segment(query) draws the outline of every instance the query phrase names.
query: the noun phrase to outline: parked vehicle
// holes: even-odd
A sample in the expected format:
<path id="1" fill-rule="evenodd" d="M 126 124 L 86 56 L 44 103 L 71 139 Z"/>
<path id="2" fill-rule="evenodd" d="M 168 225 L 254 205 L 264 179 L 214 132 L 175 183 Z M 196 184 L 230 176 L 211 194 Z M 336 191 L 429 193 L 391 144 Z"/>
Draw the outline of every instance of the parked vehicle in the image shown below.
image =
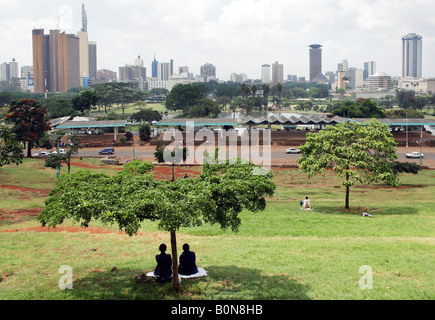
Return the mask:
<path id="1" fill-rule="evenodd" d="M 289 148 L 285 150 L 286 154 L 299 154 L 300 152 L 300 150 L 295 148 Z"/>
<path id="2" fill-rule="evenodd" d="M 59 151 L 57 151 L 57 150 L 52 152 L 51 154 L 58 154 L 56 153 L 62 154 L 66 154 L 66 153 L 65 149 L 59 149 Z"/>
<path id="3" fill-rule="evenodd" d="M 34 155 L 34 156 L 39 157 L 45 157 L 51 154 L 49 153 L 51 152 L 42 151 L 41 152 Z"/>
<path id="4" fill-rule="evenodd" d="M 420 152 L 414 152 L 406 154 L 406 157 L 409 158 L 420 158 Z M 424 154 L 421 154 L 421 158 L 425 157 L 424 156 Z"/>
<path id="5" fill-rule="evenodd" d="M 108 154 L 113 154 L 114 152 L 114 148 L 105 148 L 99 151 L 99 155 Z"/>

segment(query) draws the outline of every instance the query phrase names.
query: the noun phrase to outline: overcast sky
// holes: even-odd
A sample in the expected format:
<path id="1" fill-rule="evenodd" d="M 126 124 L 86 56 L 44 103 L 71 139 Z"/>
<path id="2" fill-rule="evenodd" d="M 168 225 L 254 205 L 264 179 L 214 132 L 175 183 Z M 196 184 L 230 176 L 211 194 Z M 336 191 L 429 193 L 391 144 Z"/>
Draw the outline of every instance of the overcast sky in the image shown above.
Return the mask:
<path id="1" fill-rule="evenodd" d="M 84 3 L 87 12 L 89 41 L 97 41 L 97 67 L 118 71 L 118 67 L 133 63 L 138 54 L 144 59 L 148 77 L 151 73 L 151 63 L 155 52 L 157 61 L 166 62 L 173 58 L 176 73 L 179 66 L 188 66 L 193 75 L 200 74 L 200 66 L 208 62 L 216 65 L 217 77 L 221 80 L 229 80 L 231 72 L 244 73 L 251 79 L 261 78 L 261 64 L 273 64 L 276 60 L 284 65 L 284 79 L 289 73 L 309 78 L 309 44 L 322 44 L 323 73 L 337 70 L 337 64 L 346 59 L 351 67 L 363 68 L 364 61 L 374 60 L 377 64 L 377 71 L 394 76 L 401 76 L 401 37 L 409 33 L 416 33 L 423 36 L 423 77 L 435 77 L 435 0 L 228 0 L 80 0 L 0 0 L 0 62 L 10 62 L 14 57 L 21 66 L 33 64 L 31 32 L 33 28 L 58 29 L 75 34 L 81 29 L 81 4 Z"/>

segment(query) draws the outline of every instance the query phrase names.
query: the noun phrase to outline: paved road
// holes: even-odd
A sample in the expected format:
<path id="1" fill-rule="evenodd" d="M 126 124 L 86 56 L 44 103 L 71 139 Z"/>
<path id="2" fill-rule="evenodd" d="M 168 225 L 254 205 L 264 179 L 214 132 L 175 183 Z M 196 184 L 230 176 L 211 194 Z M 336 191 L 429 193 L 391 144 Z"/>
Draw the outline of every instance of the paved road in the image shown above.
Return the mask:
<path id="1" fill-rule="evenodd" d="M 285 154 L 285 150 L 289 146 L 271 146 L 271 160 L 272 164 L 289 165 L 294 165 L 301 154 Z M 155 146 L 135 146 L 134 150 L 135 158 L 150 161 L 155 161 L 154 156 Z M 435 148 L 425 147 L 421 149 L 425 157 L 422 160 L 423 166 L 428 166 L 431 168 L 435 168 Z M 122 159 L 133 159 L 133 147 L 116 147 L 114 156 L 116 156 Z M 398 148 L 399 161 L 414 162 L 420 165 L 420 159 L 409 159 L 405 157 L 405 154 L 415 151 L 420 151 L 418 147 L 410 148 Z M 84 148 L 79 151 L 77 157 L 82 157 L 101 158 L 106 157 L 98 155 L 98 151 L 103 148 Z M 38 152 L 38 150 L 34 150 L 34 154 Z"/>

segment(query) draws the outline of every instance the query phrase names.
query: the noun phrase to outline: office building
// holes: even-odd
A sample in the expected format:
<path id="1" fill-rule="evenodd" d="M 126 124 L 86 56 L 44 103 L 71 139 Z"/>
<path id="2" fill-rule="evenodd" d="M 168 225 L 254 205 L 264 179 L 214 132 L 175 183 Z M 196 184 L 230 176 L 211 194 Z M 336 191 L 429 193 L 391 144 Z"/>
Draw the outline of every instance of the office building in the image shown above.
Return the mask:
<path id="1" fill-rule="evenodd" d="M 89 78 L 92 81 L 97 78 L 97 47 L 96 42 L 91 42 L 90 40 L 89 45 L 89 64 L 88 62 L 89 68 Z"/>
<path id="2" fill-rule="evenodd" d="M 310 82 L 317 83 L 329 83 L 329 81 L 322 73 L 322 48 L 321 50 L 322 45 L 318 44 L 311 44 L 309 47 L 309 68 Z"/>
<path id="3" fill-rule="evenodd" d="M 170 71 L 171 67 L 170 63 L 166 62 L 157 62 L 157 80 L 160 81 L 168 81 L 170 76 Z"/>
<path id="4" fill-rule="evenodd" d="M 44 34 L 44 29 L 32 29 L 33 55 L 34 92 L 64 92 L 73 87 L 80 86 L 80 59 L 79 51 L 80 41 L 79 37 L 71 34 L 67 34 L 58 30 L 50 30 L 49 34 Z"/>
<path id="5" fill-rule="evenodd" d="M 297 75 L 290 75 L 290 73 L 287 77 L 287 81 L 292 82 L 297 82 L 298 80 L 298 79 Z"/>
<path id="6" fill-rule="evenodd" d="M 342 60 L 342 62 L 338 64 L 337 69 L 337 71 L 347 71 L 348 69 L 348 61 L 346 60 Z"/>
<path id="7" fill-rule="evenodd" d="M 204 76 L 204 82 L 208 82 L 212 80 L 216 80 L 216 68 L 213 64 L 207 63 L 200 67 L 200 74 L 203 78 Z"/>
<path id="8" fill-rule="evenodd" d="M 7 63 L 5 62 L 0 65 L 0 81 L 4 81 L 9 82 L 14 78 L 20 78 L 18 63 L 14 57 L 11 62 Z"/>
<path id="9" fill-rule="evenodd" d="M 392 89 L 392 85 L 391 76 L 388 75 L 384 73 L 377 73 L 373 75 L 370 75 L 368 78 L 369 85 L 369 89 L 373 91 L 380 91 L 380 90 L 384 91 L 388 91 Z"/>
<path id="10" fill-rule="evenodd" d="M 157 78 L 158 74 L 158 70 L 157 72 L 158 66 L 158 62 L 155 57 L 155 53 L 154 55 L 154 59 L 151 64 L 152 75 L 151 73 L 152 78 Z"/>
<path id="11" fill-rule="evenodd" d="M 80 80 L 81 86 L 87 87 L 96 79 L 97 67 L 97 47 L 96 42 L 92 42 L 88 40 L 87 23 L 87 16 L 84 4 L 82 4 L 82 26 L 81 31 L 78 32 L 77 35 L 79 39 L 79 49 L 80 71 Z"/>
<path id="12" fill-rule="evenodd" d="M 410 77 L 417 78 L 422 78 L 422 36 L 418 35 L 414 33 L 410 33 L 403 37 L 402 38 L 402 78 Z"/>
<path id="13" fill-rule="evenodd" d="M 272 83 L 275 84 L 279 83 L 283 83 L 284 79 L 283 64 L 279 64 L 278 60 L 277 62 L 276 60 L 274 64 L 272 64 Z"/>
<path id="14" fill-rule="evenodd" d="M 363 87 L 363 71 L 364 70 L 352 67 L 345 72 L 345 73 L 348 80 L 348 86 L 353 89 L 361 87 Z"/>
<path id="15" fill-rule="evenodd" d="M 268 64 L 263 64 L 261 68 L 261 79 L 262 83 L 270 83 L 271 81 L 271 66 Z"/>
<path id="16" fill-rule="evenodd" d="M 367 80 L 369 76 L 374 75 L 376 72 L 376 62 L 372 61 L 367 61 L 369 62 L 364 62 L 364 71 L 363 76 L 364 80 Z"/>
<path id="17" fill-rule="evenodd" d="M 135 61 L 135 65 L 126 65 L 123 67 L 119 67 L 119 80 L 122 81 L 131 81 L 137 79 L 146 79 L 146 68 L 142 66 L 141 67 L 142 62 L 139 55 L 139 57 Z"/>
<path id="18" fill-rule="evenodd" d="M 230 76 L 230 81 L 241 84 L 247 81 L 247 75 L 243 73 L 239 74 L 233 73 Z"/>

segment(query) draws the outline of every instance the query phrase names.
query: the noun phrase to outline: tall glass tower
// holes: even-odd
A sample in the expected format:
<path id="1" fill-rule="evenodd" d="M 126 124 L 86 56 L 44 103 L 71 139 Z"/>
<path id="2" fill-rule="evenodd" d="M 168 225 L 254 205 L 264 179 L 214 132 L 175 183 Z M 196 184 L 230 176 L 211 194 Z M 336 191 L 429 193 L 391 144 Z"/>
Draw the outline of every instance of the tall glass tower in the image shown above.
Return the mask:
<path id="1" fill-rule="evenodd" d="M 402 38 L 402 78 L 409 77 L 418 78 L 422 78 L 422 36 L 418 35 L 414 33 L 410 33 L 403 37 Z"/>

